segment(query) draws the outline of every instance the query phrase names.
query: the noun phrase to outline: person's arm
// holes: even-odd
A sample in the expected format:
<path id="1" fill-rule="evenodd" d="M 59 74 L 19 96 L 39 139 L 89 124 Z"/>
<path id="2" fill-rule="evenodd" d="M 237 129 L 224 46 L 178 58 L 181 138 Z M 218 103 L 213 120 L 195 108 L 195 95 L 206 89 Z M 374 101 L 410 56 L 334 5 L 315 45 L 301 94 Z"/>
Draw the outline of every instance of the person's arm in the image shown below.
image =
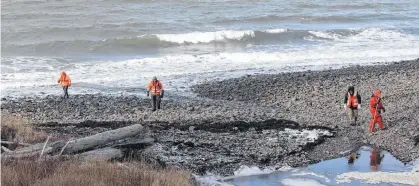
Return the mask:
<path id="1" fill-rule="evenodd" d="M 357 96 L 358 104 L 361 104 L 361 96 L 358 94 Z"/>
<path id="2" fill-rule="evenodd" d="M 68 81 L 68 86 L 71 86 L 71 78 L 68 76 L 67 75 Z"/>
<path id="3" fill-rule="evenodd" d="M 347 108 L 348 96 L 346 93 L 344 100 L 344 109 L 346 109 Z"/>
<path id="4" fill-rule="evenodd" d="M 61 83 L 61 77 L 56 81 L 59 83 Z"/>
<path id="5" fill-rule="evenodd" d="M 385 109 L 382 102 L 382 99 L 379 99 L 378 102 L 377 109 L 382 109 L 383 111 L 384 113 L 385 111 Z"/>
<path id="6" fill-rule="evenodd" d="M 164 96 L 164 90 L 163 86 L 161 82 L 158 83 L 161 85 L 159 85 L 161 89 L 161 98 L 165 97 Z"/>
<path id="7" fill-rule="evenodd" d="M 148 84 L 146 91 L 148 93 L 146 94 L 148 98 L 149 97 L 149 93 L 151 88 L 151 84 Z"/>

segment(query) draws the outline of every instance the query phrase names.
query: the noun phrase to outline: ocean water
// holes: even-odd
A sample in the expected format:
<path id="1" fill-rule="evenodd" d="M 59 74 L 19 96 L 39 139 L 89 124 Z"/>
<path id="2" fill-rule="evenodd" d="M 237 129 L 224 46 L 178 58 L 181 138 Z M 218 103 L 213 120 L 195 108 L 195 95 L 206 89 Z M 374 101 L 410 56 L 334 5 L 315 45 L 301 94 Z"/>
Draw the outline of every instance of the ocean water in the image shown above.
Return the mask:
<path id="1" fill-rule="evenodd" d="M 121 0 L 95 1 L 67 0 L 1 0 L 1 96 L 13 96 L 61 94 L 61 90 L 56 81 L 61 71 L 66 71 L 74 82 L 69 93 L 143 94 L 145 85 L 154 75 L 162 79 L 167 90 L 174 92 L 188 91 L 190 85 L 203 82 L 241 76 L 246 74 L 267 73 L 335 68 L 356 64 L 363 65 L 418 58 L 419 54 L 419 0 L 392 1 L 388 0 L 358 0 L 328 1 L 324 0 L 302 1 L 268 0 L 264 1 L 248 0 L 164 0 L 160 1 L 144 0 Z"/>

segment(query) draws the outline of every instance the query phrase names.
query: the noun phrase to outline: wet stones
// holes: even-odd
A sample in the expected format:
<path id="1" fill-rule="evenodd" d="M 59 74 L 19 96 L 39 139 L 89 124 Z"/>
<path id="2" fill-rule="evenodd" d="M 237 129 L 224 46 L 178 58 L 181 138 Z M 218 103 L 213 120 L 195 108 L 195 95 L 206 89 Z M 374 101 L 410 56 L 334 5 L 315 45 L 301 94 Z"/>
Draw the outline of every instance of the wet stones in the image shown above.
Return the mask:
<path id="1" fill-rule="evenodd" d="M 193 126 L 172 130 L 174 133 L 163 130 L 155 130 L 151 129 L 153 135 L 158 136 L 158 141 L 155 147 L 160 146 L 159 151 L 153 151 L 153 156 L 158 157 L 168 165 L 178 166 L 187 168 L 191 170 L 195 170 L 199 173 L 202 170 L 210 170 L 215 173 L 224 174 L 230 174 L 239 167 L 244 164 L 262 166 L 273 166 L 282 162 L 282 157 L 286 156 L 292 152 L 299 152 L 305 149 L 301 147 L 314 142 L 306 136 L 301 135 L 297 136 L 299 143 L 290 139 L 291 133 L 304 133 L 305 129 L 299 127 L 298 124 L 285 124 L 289 121 L 275 120 L 268 120 L 270 121 L 254 122 L 249 123 L 238 121 L 230 123 L 222 123 L 197 125 L 193 132 L 193 137 L 188 129 Z M 287 135 L 278 136 L 278 131 L 283 132 L 287 131 Z M 334 134 L 330 129 L 321 129 L 327 133 Z M 236 130 L 230 131 L 231 128 L 225 126 L 235 125 Z M 331 137 L 333 136 L 319 136 L 319 139 L 325 137 Z M 294 129 L 284 128 L 291 125 Z M 315 143 L 320 143 L 321 140 L 315 140 Z"/>
<path id="2" fill-rule="evenodd" d="M 306 156 L 313 160 L 336 157 L 336 151 L 344 151 L 363 143 L 368 143 L 384 147 L 394 153 L 397 157 L 406 161 L 413 160 L 419 156 L 418 140 L 419 130 L 418 115 L 414 112 L 419 104 L 418 93 L 419 83 L 412 83 L 412 79 L 419 79 L 419 59 L 386 65 L 374 66 L 357 66 L 334 70 L 298 72 L 294 73 L 286 73 L 271 75 L 255 75 L 209 83 L 194 86 L 193 90 L 201 96 L 223 101 L 228 97 L 237 95 L 235 99 L 252 104 L 270 106 L 279 108 L 282 112 L 281 117 L 292 120 L 307 126 L 326 126 L 338 130 L 338 136 L 332 139 L 326 139 L 323 144 L 314 146 Z M 380 132 L 375 136 L 368 138 L 368 125 L 370 117 L 368 110 L 368 103 L 370 95 L 378 87 L 389 96 L 385 100 L 386 107 L 392 109 L 383 115 L 384 123 L 390 129 Z M 345 114 L 340 112 L 343 95 L 350 84 L 354 84 L 361 93 L 363 107 L 360 111 L 360 117 L 359 126 L 349 127 Z M 291 140 L 298 141 L 296 135 L 290 135 Z M 228 84 L 232 90 L 226 89 Z"/>

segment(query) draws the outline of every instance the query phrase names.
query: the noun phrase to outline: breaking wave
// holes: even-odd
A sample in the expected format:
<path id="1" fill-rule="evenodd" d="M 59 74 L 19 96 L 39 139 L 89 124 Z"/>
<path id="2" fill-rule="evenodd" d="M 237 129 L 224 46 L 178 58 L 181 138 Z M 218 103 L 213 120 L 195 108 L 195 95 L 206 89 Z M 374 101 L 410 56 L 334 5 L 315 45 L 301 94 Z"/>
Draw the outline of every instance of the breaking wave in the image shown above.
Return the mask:
<path id="1" fill-rule="evenodd" d="M 197 45 L 240 45 L 245 46 L 249 44 L 263 45 L 264 44 L 280 44 L 294 42 L 311 42 L 346 41 L 350 42 L 367 41 L 373 41 L 404 40 L 408 42 L 417 40 L 417 36 L 409 35 L 397 30 L 392 30 L 375 28 L 363 29 L 352 29 L 330 30 L 321 31 L 311 30 L 295 30 L 278 28 L 280 29 L 271 29 L 262 31 L 244 30 L 225 30 L 210 32 L 196 32 L 176 34 L 151 34 L 134 37 L 120 38 L 112 38 L 100 40 L 84 40 L 62 41 L 56 41 L 44 43 L 26 44 L 10 44 L 6 43 L 2 45 L 2 50 L 37 51 L 35 52 L 50 51 L 59 51 L 82 52 L 109 51 L 116 52 L 126 50 L 138 51 L 138 49 L 151 50 L 180 46 Z"/>

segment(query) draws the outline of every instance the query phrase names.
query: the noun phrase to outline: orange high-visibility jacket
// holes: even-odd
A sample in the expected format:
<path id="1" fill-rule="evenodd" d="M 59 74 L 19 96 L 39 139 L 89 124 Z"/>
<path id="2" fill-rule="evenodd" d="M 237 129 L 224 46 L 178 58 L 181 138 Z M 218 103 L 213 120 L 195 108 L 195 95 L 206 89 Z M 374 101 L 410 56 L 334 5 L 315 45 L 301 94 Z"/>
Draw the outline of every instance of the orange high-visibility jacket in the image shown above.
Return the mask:
<path id="1" fill-rule="evenodd" d="M 57 82 L 61 84 L 60 85 L 64 87 L 65 86 L 70 86 L 71 84 L 71 80 L 69 76 L 64 72 L 62 72 L 60 77 Z"/>
<path id="2" fill-rule="evenodd" d="M 358 102 L 357 93 L 353 94 L 355 95 L 350 95 L 348 92 L 348 98 L 347 107 L 350 108 L 357 108 L 358 106 Z"/>
<path id="3" fill-rule="evenodd" d="M 381 117 L 381 115 L 379 114 L 381 114 L 380 110 L 384 108 L 382 101 L 377 95 L 373 95 L 375 96 L 371 97 L 370 102 L 370 111 L 373 116 L 377 117 Z"/>
<path id="4" fill-rule="evenodd" d="M 148 85 L 147 90 L 152 92 L 150 93 L 153 95 L 158 95 L 162 92 L 160 91 L 163 90 L 163 86 L 161 82 L 157 80 L 156 82 L 152 80 Z"/>

